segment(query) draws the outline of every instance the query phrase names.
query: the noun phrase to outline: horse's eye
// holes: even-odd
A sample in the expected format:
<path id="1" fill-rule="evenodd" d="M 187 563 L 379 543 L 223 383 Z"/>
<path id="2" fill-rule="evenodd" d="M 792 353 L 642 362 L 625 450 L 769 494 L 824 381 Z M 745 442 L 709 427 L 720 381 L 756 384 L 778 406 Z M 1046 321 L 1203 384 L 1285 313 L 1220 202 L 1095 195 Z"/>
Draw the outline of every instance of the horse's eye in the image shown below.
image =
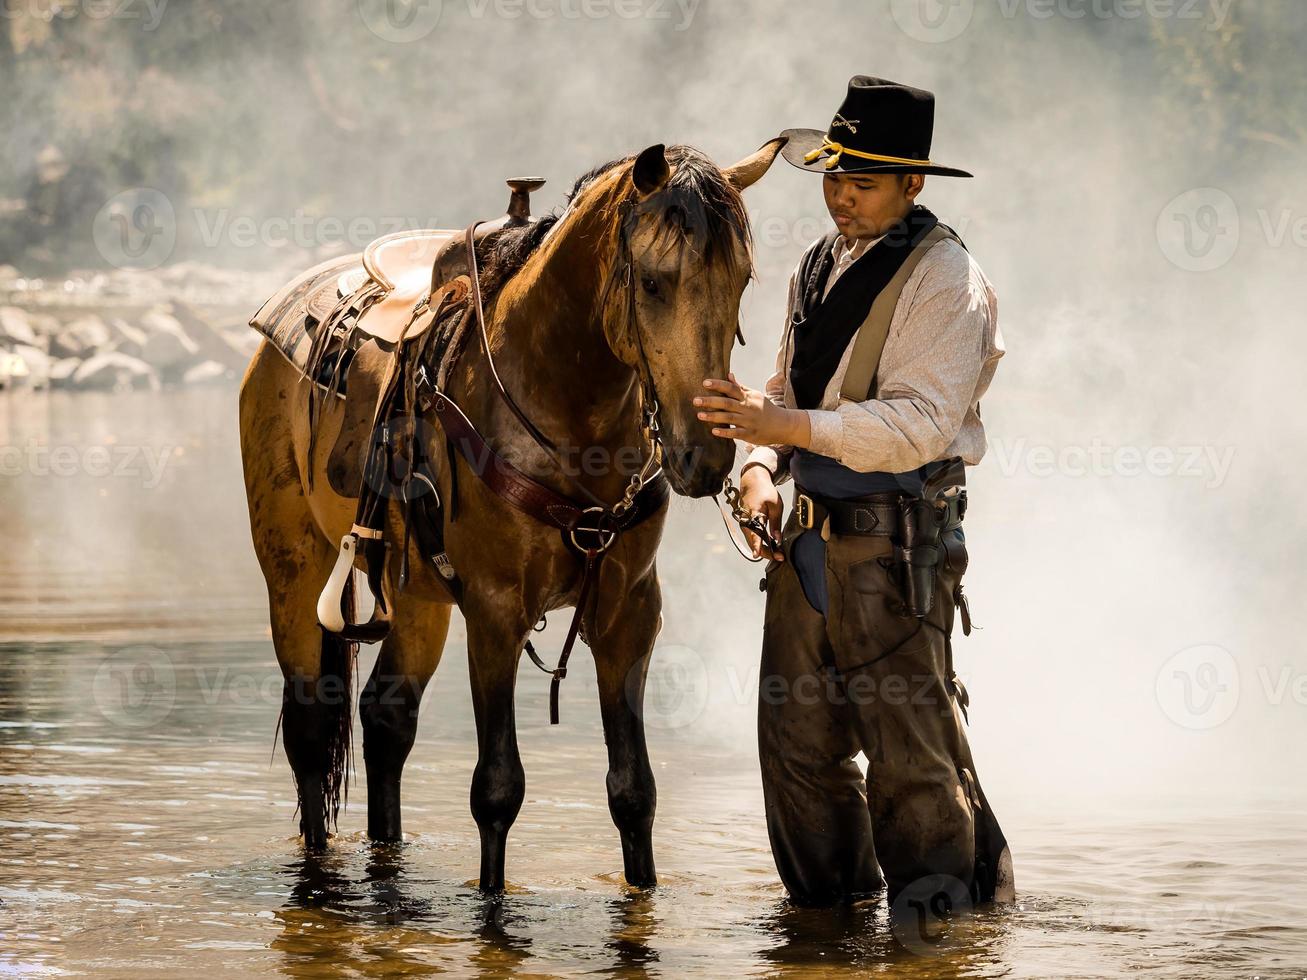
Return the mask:
<path id="1" fill-rule="evenodd" d="M 645 292 L 651 295 L 657 295 L 658 291 L 658 285 L 655 279 L 645 275 L 641 280 L 641 285 Z"/>

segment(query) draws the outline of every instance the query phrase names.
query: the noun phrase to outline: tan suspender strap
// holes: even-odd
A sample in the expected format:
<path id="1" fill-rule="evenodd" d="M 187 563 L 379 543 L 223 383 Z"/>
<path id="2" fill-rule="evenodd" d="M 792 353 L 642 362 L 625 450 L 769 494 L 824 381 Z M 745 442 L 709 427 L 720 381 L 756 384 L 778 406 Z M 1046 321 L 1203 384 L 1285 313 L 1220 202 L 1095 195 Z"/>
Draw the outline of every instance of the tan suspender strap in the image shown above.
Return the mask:
<path id="1" fill-rule="evenodd" d="M 899 299 L 908 280 L 920 262 L 931 248 L 945 240 L 959 241 L 956 235 L 942 225 L 937 225 L 914 248 L 895 275 L 874 301 L 867 317 L 855 337 L 854 346 L 840 392 L 843 397 L 856 401 L 864 401 L 874 396 L 873 384 L 890 327 Z"/>

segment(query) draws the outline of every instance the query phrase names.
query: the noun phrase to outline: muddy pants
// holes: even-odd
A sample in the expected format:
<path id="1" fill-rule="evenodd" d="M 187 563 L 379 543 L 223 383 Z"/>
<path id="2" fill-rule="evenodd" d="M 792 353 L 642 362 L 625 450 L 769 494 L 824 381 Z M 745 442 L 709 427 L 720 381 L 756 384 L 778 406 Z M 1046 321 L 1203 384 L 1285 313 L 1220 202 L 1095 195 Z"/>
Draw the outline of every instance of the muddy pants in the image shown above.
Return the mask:
<path id="1" fill-rule="evenodd" d="M 803 904 L 831 904 L 879 888 L 883 868 L 889 900 L 929 876 L 952 876 L 976 902 L 1011 898 L 1011 861 L 1005 840 L 978 782 L 960 711 L 966 695 L 953 676 L 950 641 L 955 611 L 952 597 L 960 572 L 941 567 L 932 611 L 925 621 L 902 614 L 900 589 L 891 575 L 893 545 L 888 537 L 830 535 L 826 548 L 827 616 L 811 608 L 791 562 L 769 562 L 759 701 L 759 748 L 769 836 L 778 871 L 793 900 Z M 861 749 L 869 762 L 865 781 L 853 758 Z M 956 568 L 962 535 L 949 531 Z M 787 545 L 798 528 L 793 511 L 786 528 Z"/>

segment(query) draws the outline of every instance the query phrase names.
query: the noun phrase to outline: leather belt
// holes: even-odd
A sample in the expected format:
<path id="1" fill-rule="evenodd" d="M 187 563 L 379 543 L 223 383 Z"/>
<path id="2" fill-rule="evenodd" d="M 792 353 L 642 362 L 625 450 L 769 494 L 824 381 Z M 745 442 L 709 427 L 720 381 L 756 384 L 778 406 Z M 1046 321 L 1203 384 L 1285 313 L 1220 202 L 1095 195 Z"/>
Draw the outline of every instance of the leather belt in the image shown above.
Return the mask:
<path id="1" fill-rule="evenodd" d="M 796 486 L 795 508 L 798 525 L 805 529 L 820 529 L 829 517 L 829 534 L 892 537 L 899 535 L 900 520 L 899 502 L 908 495 L 896 493 L 880 493 L 849 500 L 839 500 L 810 493 Z M 966 490 L 961 490 L 955 495 L 937 497 L 935 502 L 942 530 L 951 530 L 961 526 L 966 509 Z"/>

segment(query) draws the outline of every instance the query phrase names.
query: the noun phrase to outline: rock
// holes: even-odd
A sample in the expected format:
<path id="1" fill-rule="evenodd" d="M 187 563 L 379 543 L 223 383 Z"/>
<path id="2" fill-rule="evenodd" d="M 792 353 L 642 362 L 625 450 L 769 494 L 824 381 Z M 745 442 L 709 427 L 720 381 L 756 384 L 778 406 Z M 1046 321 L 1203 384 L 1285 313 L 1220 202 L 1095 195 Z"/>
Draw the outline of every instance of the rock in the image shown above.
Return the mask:
<path id="1" fill-rule="evenodd" d="M 82 363 L 80 359 L 72 357 L 57 359 L 52 359 L 49 370 L 49 382 L 51 388 L 68 388 L 73 386 L 73 377 L 77 369 Z"/>
<path id="2" fill-rule="evenodd" d="M 112 349 L 120 351 L 131 356 L 140 357 L 144 350 L 148 337 L 147 332 L 119 317 L 112 317 L 107 320 L 107 325 L 110 331 L 112 339 Z"/>
<path id="3" fill-rule="evenodd" d="M 175 317 L 159 312 L 151 312 L 142 317 L 140 323 L 147 336 L 141 351 L 141 359 L 163 375 L 179 376 L 199 359 L 199 347 Z"/>
<path id="4" fill-rule="evenodd" d="M 61 323 L 58 317 L 51 314 L 32 312 L 27 312 L 28 321 L 37 335 L 38 343 L 44 350 L 49 350 L 51 340 L 61 332 Z"/>
<path id="5" fill-rule="evenodd" d="M 140 353 L 140 358 L 157 371 L 167 374 L 179 374 L 195 362 L 196 351 L 193 345 L 188 345 L 174 334 L 161 333 L 150 335 Z"/>
<path id="6" fill-rule="evenodd" d="M 249 362 L 249 356 L 242 350 L 231 343 L 227 336 L 211 322 L 192 307 L 182 302 L 174 301 L 170 308 L 172 313 L 199 347 L 204 357 L 217 362 L 234 371 L 244 371 Z"/>
<path id="7" fill-rule="evenodd" d="M 111 335 L 109 329 L 100 317 L 86 314 L 62 326 L 49 340 L 50 351 L 53 355 L 61 357 L 67 356 L 85 358 L 105 349 L 110 345 Z"/>
<path id="8" fill-rule="evenodd" d="M 21 357 L 15 353 L 0 351 L 0 389 L 4 389 L 27 385 L 29 378 L 29 369 Z"/>
<path id="9" fill-rule="evenodd" d="M 81 363 L 72 374 L 72 387 L 85 390 L 126 390 L 147 388 L 154 391 L 160 387 L 158 377 L 153 369 L 145 361 L 114 351 L 95 354 Z"/>
<path id="10" fill-rule="evenodd" d="M 22 360 L 25 365 L 29 386 L 33 388 L 44 388 L 49 385 L 51 369 L 51 359 L 45 352 L 36 347 L 21 344 L 14 347 L 13 354 Z"/>
<path id="11" fill-rule="evenodd" d="M 93 315 L 87 315 L 76 319 L 64 326 L 61 332 L 62 337 L 73 338 L 82 348 L 94 352 L 106 348 L 111 340 L 111 332 L 101 317 Z"/>
<path id="12" fill-rule="evenodd" d="M 182 380 L 187 386 L 207 384 L 229 380 L 233 375 L 231 371 L 223 365 L 215 361 L 206 360 L 188 369 L 183 376 Z"/>
<path id="13" fill-rule="evenodd" d="M 0 307 L 0 339 L 7 339 L 14 343 L 32 345 L 37 343 L 36 336 L 29 317 L 25 311 L 16 307 Z"/>

